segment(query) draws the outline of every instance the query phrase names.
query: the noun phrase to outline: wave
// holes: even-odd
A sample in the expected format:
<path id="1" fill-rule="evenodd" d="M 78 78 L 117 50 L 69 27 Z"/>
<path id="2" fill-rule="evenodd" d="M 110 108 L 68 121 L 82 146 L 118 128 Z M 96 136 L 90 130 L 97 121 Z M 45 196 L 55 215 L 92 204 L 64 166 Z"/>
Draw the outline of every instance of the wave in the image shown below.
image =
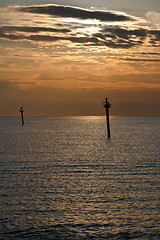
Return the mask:
<path id="1" fill-rule="evenodd" d="M 88 224 L 90 225 L 84 224 L 60 224 L 52 226 L 38 228 L 18 229 L 20 230 L 11 231 L 1 234 L 1 239 L 6 240 L 24 239 L 29 240 L 39 240 L 43 239 L 48 240 L 88 240 L 93 239 L 91 240 L 96 240 L 101 239 L 99 240 L 108 239 L 114 240 L 135 239 L 142 239 L 146 240 L 153 239 L 160 239 L 160 233 L 157 231 L 152 232 L 136 231 L 132 231 L 128 230 L 112 233 L 111 229 L 114 228 L 114 224 L 110 223 L 108 224 Z"/>

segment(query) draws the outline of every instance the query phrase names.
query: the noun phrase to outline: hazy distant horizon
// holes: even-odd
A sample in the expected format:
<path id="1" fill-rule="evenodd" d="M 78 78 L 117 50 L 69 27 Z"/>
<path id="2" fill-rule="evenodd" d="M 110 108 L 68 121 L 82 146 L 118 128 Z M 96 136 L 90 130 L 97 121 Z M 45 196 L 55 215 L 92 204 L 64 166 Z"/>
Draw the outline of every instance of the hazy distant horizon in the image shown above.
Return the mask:
<path id="1" fill-rule="evenodd" d="M 42 115 L 24 115 L 24 119 L 31 118 L 70 118 L 83 117 L 81 118 L 86 117 L 91 118 L 106 117 L 106 115 L 44 115 L 46 116 Z M 139 117 L 141 118 L 146 117 L 151 118 L 158 117 L 159 119 L 160 115 L 113 115 L 109 114 L 110 118 L 115 117 L 128 117 L 135 118 L 133 117 L 137 118 Z M 0 115 L 0 118 L 13 118 L 11 117 L 16 118 L 20 118 L 21 120 L 21 116 L 15 115 Z"/>

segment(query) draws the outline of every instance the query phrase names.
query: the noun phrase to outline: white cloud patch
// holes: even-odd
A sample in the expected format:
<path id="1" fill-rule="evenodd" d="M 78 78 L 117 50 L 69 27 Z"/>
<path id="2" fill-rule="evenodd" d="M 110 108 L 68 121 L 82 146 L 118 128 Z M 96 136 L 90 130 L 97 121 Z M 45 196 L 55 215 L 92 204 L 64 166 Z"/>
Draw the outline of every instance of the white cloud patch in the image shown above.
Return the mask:
<path id="1" fill-rule="evenodd" d="M 152 23 L 150 24 L 153 24 L 156 29 L 159 29 L 160 27 L 160 13 L 159 12 L 149 11 L 151 12 L 147 12 L 146 15 L 147 19 Z"/>

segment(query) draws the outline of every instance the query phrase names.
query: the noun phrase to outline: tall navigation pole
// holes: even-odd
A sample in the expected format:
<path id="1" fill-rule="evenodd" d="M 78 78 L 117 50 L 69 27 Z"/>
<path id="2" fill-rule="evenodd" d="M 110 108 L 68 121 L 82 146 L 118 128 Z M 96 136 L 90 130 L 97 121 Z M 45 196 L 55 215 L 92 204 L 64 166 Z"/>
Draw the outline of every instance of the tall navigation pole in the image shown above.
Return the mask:
<path id="1" fill-rule="evenodd" d="M 108 138 L 110 138 L 110 129 L 109 116 L 109 109 L 111 106 L 111 104 L 109 103 L 107 98 L 106 98 L 104 103 L 104 107 L 106 110 L 106 114 L 107 128 L 108 134 Z"/>
<path id="2" fill-rule="evenodd" d="M 24 125 L 24 119 L 23 114 L 24 110 L 22 106 L 20 109 L 20 110 L 22 122 L 22 125 Z"/>

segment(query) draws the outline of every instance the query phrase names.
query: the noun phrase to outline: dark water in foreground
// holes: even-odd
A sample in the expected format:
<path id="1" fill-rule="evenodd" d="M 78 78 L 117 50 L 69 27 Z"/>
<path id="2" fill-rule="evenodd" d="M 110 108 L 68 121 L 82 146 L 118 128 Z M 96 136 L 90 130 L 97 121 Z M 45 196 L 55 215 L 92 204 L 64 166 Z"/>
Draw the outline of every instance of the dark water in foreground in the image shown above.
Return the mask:
<path id="1" fill-rule="evenodd" d="M 25 125 L 21 126 L 20 118 L 0 118 L 0 197 L 1 201 L 0 220 L 0 239 L 69 239 L 112 239 L 160 239 L 159 204 L 160 143 L 160 118 L 143 117 L 111 117 L 111 139 L 107 140 L 105 117 L 69 117 L 67 118 L 25 118 Z"/>

